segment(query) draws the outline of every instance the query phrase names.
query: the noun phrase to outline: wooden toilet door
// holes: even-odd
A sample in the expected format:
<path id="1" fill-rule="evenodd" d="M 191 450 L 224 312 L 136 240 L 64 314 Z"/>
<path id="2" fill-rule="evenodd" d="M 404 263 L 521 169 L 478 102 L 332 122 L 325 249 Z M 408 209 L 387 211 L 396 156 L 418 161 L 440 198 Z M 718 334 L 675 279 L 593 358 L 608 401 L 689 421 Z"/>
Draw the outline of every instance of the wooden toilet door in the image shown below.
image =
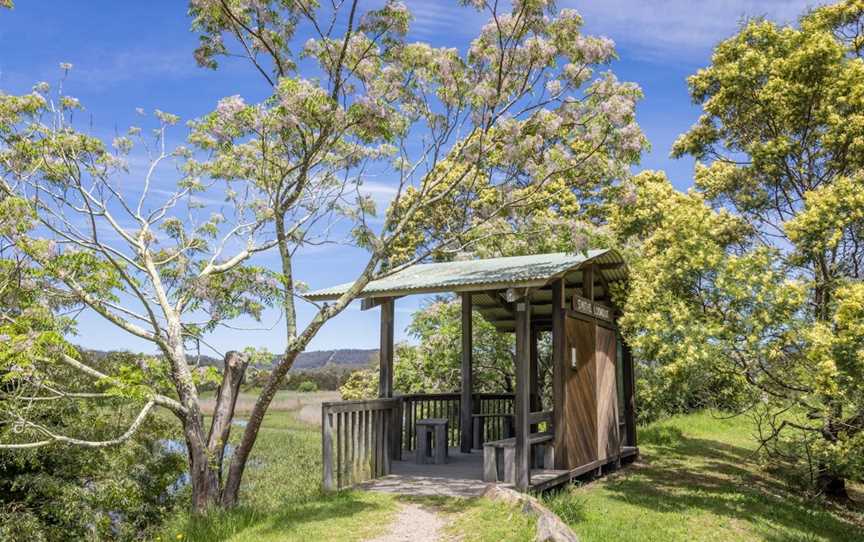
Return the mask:
<path id="1" fill-rule="evenodd" d="M 566 319 L 566 333 L 567 339 L 563 426 L 567 468 L 573 469 L 597 460 L 603 460 L 618 454 L 620 445 L 616 363 L 617 348 L 615 331 L 569 315 Z"/>
<path id="2" fill-rule="evenodd" d="M 567 468 L 573 469 L 591 462 L 597 459 L 596 373 L 595 352 L 595 324 L 568 315 L 566 322 L 567 348 L 565 352 L 566 368 L 565 374 L 563 427 Z"/>
<path id="3" fill-rule="evenodd" d="M 615 456 L 619 453 L 620 447 L 616 361 L 617 357 L 616 335 L 614 331 L 598 325 L 596 329 L 596 335 L 597 399 L 597 441 L 598 459 L 604 459 Z"/>

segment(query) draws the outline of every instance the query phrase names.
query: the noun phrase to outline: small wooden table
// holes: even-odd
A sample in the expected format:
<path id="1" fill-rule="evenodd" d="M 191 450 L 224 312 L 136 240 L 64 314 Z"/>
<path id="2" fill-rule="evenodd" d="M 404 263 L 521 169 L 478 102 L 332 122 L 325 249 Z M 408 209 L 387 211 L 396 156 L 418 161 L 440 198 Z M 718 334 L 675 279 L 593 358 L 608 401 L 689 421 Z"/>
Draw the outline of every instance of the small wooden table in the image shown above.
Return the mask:
<path id="1" fill-rule="evenodd" d="M 442 464 L 447 462 L 448 452 L 448 420 L 444 418 L 419 419 L 415 424 L 416 428 L 416 464 L 424 464 L 432 462 L 435 464 Z"/>
<path id="2" fill-rule="evenodd" d="M 479 413 L 477 414 L 472 414 L 473 422 L 473 437 L 472 448 L 476 450 L 482 449 L 484 444 L 485 428 L 485 422 L 487 418 L 503 418 L 503 438 L 511 438 L 514 434 L 513 428 L 514 426 L 514 415 L 511 413 Z"/>

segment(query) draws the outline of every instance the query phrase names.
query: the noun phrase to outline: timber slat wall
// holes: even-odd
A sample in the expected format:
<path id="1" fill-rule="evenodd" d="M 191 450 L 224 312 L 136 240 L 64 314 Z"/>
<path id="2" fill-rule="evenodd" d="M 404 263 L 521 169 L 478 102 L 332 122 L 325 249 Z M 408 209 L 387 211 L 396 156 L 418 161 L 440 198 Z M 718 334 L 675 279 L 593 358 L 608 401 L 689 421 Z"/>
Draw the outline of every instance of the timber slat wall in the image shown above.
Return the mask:
<path id="1" fill-rule="evenodd" d="M 363 481 L 389 474 L 391 457 L 394 451 L 401 448 L 401 399 L 377 399 L 362 401 L 345 401 L 322 404 L 322 439 L 323 483 L 325 490 L 341 489 Z"/>

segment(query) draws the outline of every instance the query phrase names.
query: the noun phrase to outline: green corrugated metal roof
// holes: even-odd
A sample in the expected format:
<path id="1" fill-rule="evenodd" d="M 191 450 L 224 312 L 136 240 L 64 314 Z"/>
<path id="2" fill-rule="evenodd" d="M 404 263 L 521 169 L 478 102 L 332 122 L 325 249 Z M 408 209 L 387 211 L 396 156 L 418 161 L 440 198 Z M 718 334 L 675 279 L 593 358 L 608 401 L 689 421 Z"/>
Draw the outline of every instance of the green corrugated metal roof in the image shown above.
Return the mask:
<path id="1" fill-rule="evenodd" d="M 581 253 L 556 253 L 413 265 L 384 278 L 370 282 L 363 290 L 360 297 L 382 297 L 413 294 L 478 290 L 496 288 L 540 286 L 552 279 L 560 276 L 590 260 L 597 260 L 606 263 L 624 263 L 614 250 L 600 249 Z M 349 288 L 352 282 L 310 292 L 304 296 L 311 300 L 322 300 L 335 299 Z"/>

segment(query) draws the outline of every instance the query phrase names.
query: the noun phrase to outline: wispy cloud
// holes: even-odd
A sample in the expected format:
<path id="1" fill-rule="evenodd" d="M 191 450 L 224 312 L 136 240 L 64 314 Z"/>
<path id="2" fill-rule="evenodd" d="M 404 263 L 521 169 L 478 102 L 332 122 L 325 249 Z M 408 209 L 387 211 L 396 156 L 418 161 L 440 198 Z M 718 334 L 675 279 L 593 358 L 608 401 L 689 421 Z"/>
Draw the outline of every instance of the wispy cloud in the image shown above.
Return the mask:
<path id="1" fill-rule="evenodd" d="M 129 81 L 147 79 L 175 79 L 193 77 L 201 71 L 196 66 L 191 52 L 185 49 L 179 50 L 161 50 L 131 49 L 87 55 L 77 62 L 73 59 L 64 59 L 75 64 L 73 71 L 75 83 L 93 90 L 98 90 Z"/>
<path id="2" fill-rule="evenodd" d="M 426 0 L 408 0 L 406 3 L 413 17 L 410 34 L 412 38 L 432 41 L 436 42 L 449 41 L 448 37 L 461 38 L 475 34 L 486 20 L 486 15 L 471 8 L 460 6 L 455 2 L 442 2 Z"/>
<path id="3" fill-rule="evenodd" d="M 825 3 L 812 0 L 730 0 L 703 2 L 688 0 L 558 0 L 559 8 L 574 8 L 584 16 L 587 32 L 609 36 L 629 55 L 645 60 L 664 61 L 686 61 L 702 57 L 720 41 L 734 33 L 741 22 L 749 18 L 764 17 L 782 23 L 794 23 L 805 9 Z M 448 41 L 448 35 L 463 40 L 476 34 L 487 18 L 486 14 L 452 4 L 425 0 L 408 0 L 407 4 L 413 14 L 412 37 L 425 40 Z"/>
<path id="4" fill-rule="evenodd" d="M 755 17 L 763 17 L 782 23 L 794 23 L 802 12 L 809 7 L 822 3 L 809 0 L 732 0 L 705 2 L 694 2 L 690 0 L 605 0 L 601 2 L 574 0 L 561 0 L 558 5 L 577 9 L 584 16 L 587 31 L 608 35 L 620 45 L 628 48 L 628 53 L 650 59 L 667 58 L 673 56 L 686 59 L 704 55 L 720 41 L 734 33 L 742 21 Z"/>
<path id="5" fill-rule="evenodd" d="M 18 69 L 6 69 L 1 72 L 0 83 L 5 82 L 5 86 L 19 86 L 26 88 L 38 81 L 46 81 L 53 84 L 60 80 L 63 75 L 59 62 L 67 62 L 73 65 L 66 83 L 76 91 L 97 92 L 104 91 L 116 85 L 137 81 L 184 79 L 200 76 L 203 70 L 197 68 L 190 50 L 171 50 L 141 49 L 136 48 L 107 51 L 79 50 L 57 57 L 56 62 L 35 66 L 29 66 L 26 73 Z"/>
<path id="6" fill-rule="evenodd" d="M 397 186 L 381 182 L 368 180 L 363 182 L 360 188 L 360 192 L 365 195 L 371 197 L 375 204 L 378 216 L 374 218 L 369 217 L 368 223 L 377 224 L 383 223 L 385 212 L 397 194 Z"/>

